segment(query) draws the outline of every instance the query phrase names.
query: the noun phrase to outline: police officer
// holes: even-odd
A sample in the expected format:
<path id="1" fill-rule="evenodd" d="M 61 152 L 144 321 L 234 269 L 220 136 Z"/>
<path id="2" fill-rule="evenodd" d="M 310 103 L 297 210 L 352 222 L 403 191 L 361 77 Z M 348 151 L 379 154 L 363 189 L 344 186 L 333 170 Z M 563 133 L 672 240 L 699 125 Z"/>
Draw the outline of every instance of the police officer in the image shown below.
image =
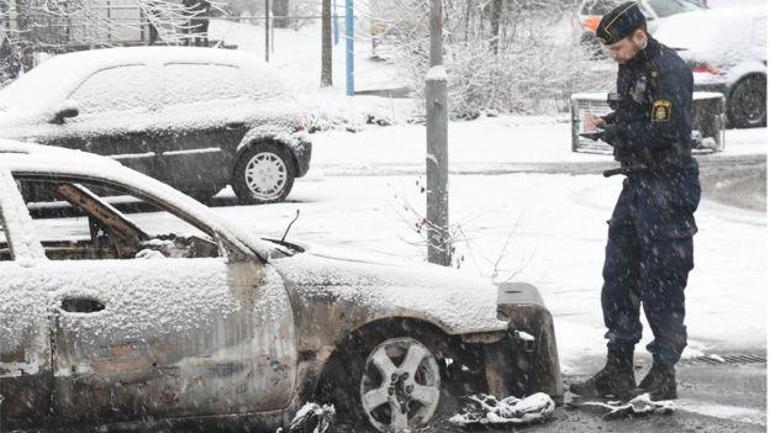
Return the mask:
<path id="1" fill-rule="evenodd" d="M 569 386 L 572 393 L 595 397 L 610 395 L 623 398 L 647 392 L 653 400 L 677 398 L 675 367 L 686 344 L 685 309 L 685 288 L 689 272 L 693 267 L 693 236 L 697 230 L 693 215 L 700 200 L 699 173 L 697 163 L 691 156 L 692 102 L 693 77 L 690 68 L 673 50 L 662 45 L 647 33 L 645 19 L 636 2 L 627 2 L 616 7 L 601 19 L 596 35 L 608 56 L 619 64 L 616 94 L 610 94 L 609 102 L 614 111 L 605 117 L 586 116 L 588 126 L 604 129 L 603 140 L 612 145 L 626 179 L 610 220 L 603 272 L 604 282 L 601 295 L 608 350 L 606 366 L 589 380 Z M 653 355 L 653 366 L 637 387 L 633 369 L 633 347 L 641 340 L 640 303 L 643 308 L 655 339 L 646 347 Z"/>

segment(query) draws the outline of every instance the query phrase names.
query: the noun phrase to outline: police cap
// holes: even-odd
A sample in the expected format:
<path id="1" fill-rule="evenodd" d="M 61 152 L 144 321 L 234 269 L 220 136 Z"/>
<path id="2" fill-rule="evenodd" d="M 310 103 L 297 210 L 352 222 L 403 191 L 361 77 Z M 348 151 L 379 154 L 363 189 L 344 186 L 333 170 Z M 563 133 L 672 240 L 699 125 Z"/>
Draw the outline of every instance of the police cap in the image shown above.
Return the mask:
<path id="1" fill-rule="evenodd" d="M 630 1 L 622 4 L 614 8 L 602 18 L 596 30 L 596 36 L 604 45 L 611 45 L 621 40 L 631 34 L 637 29 L 646 25 L 646 19 L 644 15 L 641 11 L 636 1 Z"/>

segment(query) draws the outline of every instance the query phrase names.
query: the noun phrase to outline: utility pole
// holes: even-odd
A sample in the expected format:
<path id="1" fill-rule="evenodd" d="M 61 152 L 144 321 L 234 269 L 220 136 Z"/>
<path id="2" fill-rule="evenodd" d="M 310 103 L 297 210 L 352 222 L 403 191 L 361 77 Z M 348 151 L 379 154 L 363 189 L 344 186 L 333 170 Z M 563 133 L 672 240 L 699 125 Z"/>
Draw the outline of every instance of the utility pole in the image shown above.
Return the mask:
<path id="1" fill-rule="evenodd" d="M 270 60 L 270 0 L 265 0 L 265 23 L 264 21 L 265 27 L 265 59 L 268 64 Z"/>
<path id="2" fill-rule="evenodd" d="M 442 0 L 431 0 L 430 23 L 431 44 L 430 49 L 430 69 L 426 77 L 427 152 L 426 159 L 427 189 L 428 251 L 428 262 L 446 266 L 451 265 L 451 248 L 448 229 L 449 224 L 448 207 L 448 126 L 447 91 L 447 74 L 443 65 L 442 16 Z"/>

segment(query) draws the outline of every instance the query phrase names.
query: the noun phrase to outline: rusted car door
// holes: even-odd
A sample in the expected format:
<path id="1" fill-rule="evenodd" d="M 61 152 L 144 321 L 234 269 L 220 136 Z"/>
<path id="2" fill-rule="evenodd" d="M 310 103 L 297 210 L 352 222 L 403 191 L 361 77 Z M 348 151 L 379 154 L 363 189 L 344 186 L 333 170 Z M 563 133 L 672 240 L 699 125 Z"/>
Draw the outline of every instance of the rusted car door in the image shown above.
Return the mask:
<path id="1" fill-rule="evenodd" d="M 32 222 L 25 210 L 22 199 L 10 174 L 0 169 L 0 274 L 2 280 L 0 284 L 0 429 L 10 430 L 42 427 L 49 418 L 53 383 L 50 340 L 48 324 L 48 295 L 42 288 L 37 273 L 46 262 L 42 248 L 35 237 Z"/>
<path id="2" fill-rule="evenodd" d="M 153 418 L 199 416 L 275 410 L 287 406 L 293 390 L 296 361 L 293 319 L 288 297 L 278 274 L 258 263 L 228 263 L 218 258 L 51 262 L 51 278 L 56 286 L 66 288 L 58 293 L 52 319 L 53 365 L 55 389 L 54 398 L 56 414 L 72 422 L 99 422 Z"/>
<path id="3" fill-rule="evenodd" d="M 40 231 L 39 235 L 22 243 L 40 259 L 35 269 L 14 279 L 42 294 L 32 304 L 41 312 L 32 333 L 49 345 L 48 370 L 52 388 L 52 411 L 56 425 L 81 425 L 173 417 L 177 418 L 271 411 L 286 407 L 293 396 L 297 360 L 294 317 L 283 279 L 274 269 L 235 247 L 215 249 L 211 256 L 187 258 L 157 253 L 153 258 L 91 259 L 81 254 L 61 255 L 62 245 L 78 240 L 79 248 L 87 248 L 88 220 L 126 220 L 113 206 L 91 206 L 84 195 L 75 200 L 87 217 L 47 220 L 36 214 L 33 222 L 19 196 L 13 213 L 29 220 L 28 227 L 14 231 L 20 233 Z M 175 226 L 173 219 L 191 220 L 159 206 L 157 211 L 139 221 L 149 225 L 147 218 L 162 221 L 161 226 Z M 217 238 L 217 232 L 198 219 L 195 225 L 207 236 Z M 35 312 L 26 303 L 17 309 L 23 318 Z M 152 238 L 148 243 L 163 243 L 162 238 Z M 77 190 L 70 186 L 67 195 Z M 11 189 L 17 184 L 10 179 Z"/>

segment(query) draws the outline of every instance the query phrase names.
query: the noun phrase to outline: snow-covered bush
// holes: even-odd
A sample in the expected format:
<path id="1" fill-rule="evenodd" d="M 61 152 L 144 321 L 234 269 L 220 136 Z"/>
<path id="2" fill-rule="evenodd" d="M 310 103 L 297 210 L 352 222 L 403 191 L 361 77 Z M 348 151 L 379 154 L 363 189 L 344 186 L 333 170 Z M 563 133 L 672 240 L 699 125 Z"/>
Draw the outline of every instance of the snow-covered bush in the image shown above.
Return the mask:
<path id="1" fill-rule="evenodd" d="M 574 92 L 599 90 L 611 87 L 612 74 L 599 74 L 591 72 L 596 61 L 591 60 L 591 53 L 580 44 L 581 27 L 575 24 L 576 5 L 562 0 L 517 1 L 513 0 L 463 0 L 444 3 L 444 61 L 449 77 L 450 112 L 453 117 L 475 117 L 482 111 L 493 111 L 532 114 L 547 114 L 567 111 L 569 107 L 569 95 Z M 429 67 L 429 54 L 428 3 L 415 0 L 392 0 L 394 8 L 403 12 L 398 19 L 388 18 L 388 28 L 383 39 L 396 48 L 396 62 L 402 67 L 418 101 L 423 101 L 425 75 Z"/>

